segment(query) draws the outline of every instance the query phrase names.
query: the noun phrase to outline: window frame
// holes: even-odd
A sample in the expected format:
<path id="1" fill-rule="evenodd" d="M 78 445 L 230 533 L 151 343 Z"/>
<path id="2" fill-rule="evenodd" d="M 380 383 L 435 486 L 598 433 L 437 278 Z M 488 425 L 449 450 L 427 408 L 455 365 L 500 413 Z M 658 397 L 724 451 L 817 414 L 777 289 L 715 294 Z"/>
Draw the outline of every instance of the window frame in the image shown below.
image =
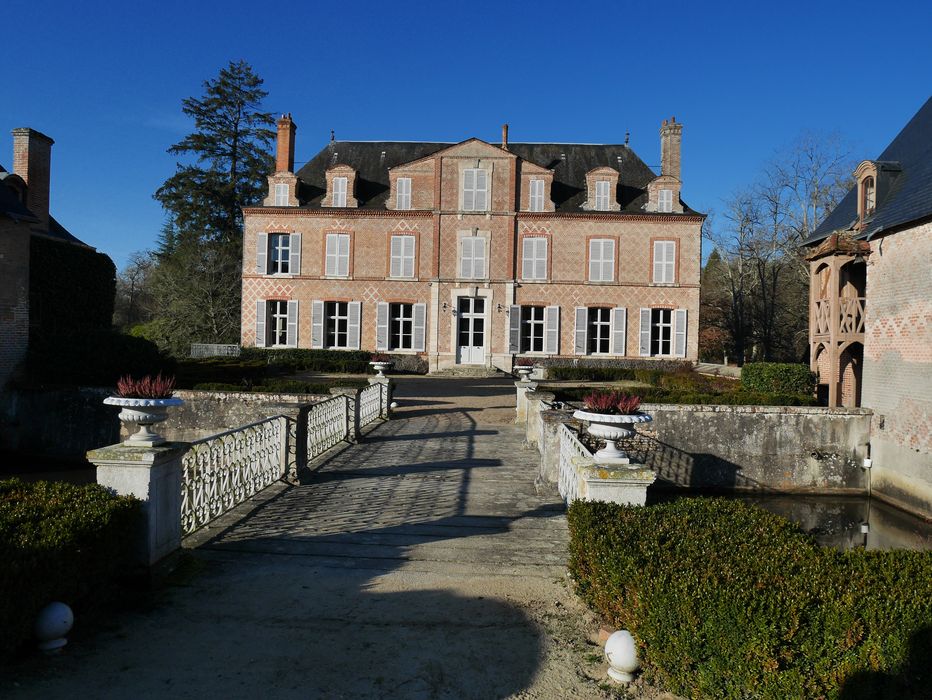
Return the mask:
<path id="1" fill-rule="evenodd" d="M 546 318 L 546 305 L 520 305 L 520 320 L 519 352 L 523 354 L 528 353 L 544 354 L 545 350 Z M 539 314 L 539 318 L 534 317 Z M 539 348 L 534 347 L 539 344 Z"/>
<path id="2" fill-rule="evenodd" d="M 463 170 L 462 193 L 462 210 L 472 212 L 482 212 L 489 211 L 489 170 L 481 168 L 466 168 Z M 472 196 L 471 205 L 467 207 L 467 193 L 471 193 Z M 478 195 L 482 193 L 482 207 L 478 206 Z M 483 187 L 479 188 L 480 172 L 482 175 Z M 469 186 L 469 178 L 472 177 L 472 187 Z"/>
<path id="3" fill-rule="evenodd" d="M 266 300 L 266 347 L 279 348 L 289 347 L 287 334 L 288 328 L 288 300 Z M 280 336 L 281 342 L 277 342 L 276 336 Z"/>
<path id="4" fill-rule="evenodd" d="M 538 178 L 533 178 L 529 180 L 528 212 L 544 212 L 545 180 Z"/>
<path id="5" fill-rule="evenodd" d="M 544 281 L 548 280 L 549 256 L 550 252 L 548 237 L 537 235 L 522 236 L 522 260 L 521 279 L 527 281 Z M 539 243 L 543 244 L 543 255 L 540 257 Z M 532 255 L 528 256 L 529 243 Z M 541 274 L 537 275 L 539 270 Z"/>
<path id="6" fill-rule="evenodd" d="M 651 308 L 650 325 L 650 357 L 674 357 L 675 310 L 670 308 Z M 667 344 L 667 352 L 663 352 L 663 343 Z M 663 338 L 664 329 L 669 337 Z M 667 320 L 663 320 L 664 313 L 668 315 Z"/>
<path id="7" fill-rule="evenodd" d="M 673 209 L 673 190 L 668 188 L 663 188 L 659 190 L 658 197 L 658 212 L 663 213 L 672 213 Z"/>
<path id="8" fill-rule="evenodd" d="M 388 351 L 414 351 L 415 347 L 414 342 L 415 327 L 414 304 L 407 302 L 388 302 Z M 404 343 L 407 337 L 407 344 Z"/>
<path id="9" fill-rule="evenodd" d="M 325 235 L 325 256 L 324 277 L 347 278 L 351 276 L 352 239 L 349 233 L 330 232 Z M 340 243 L 342 238 L 346 238 L 345 273 L 340 273 L 340 263 L 343 256 L 340 254 Z M 331 252 L 331 241 L 333 241 L 336 249 L 335 252 Z M 331 271 L 330 260 L 334 259 L 334 269 Z"/>
<path id="10" fill-rule="evenodd" d="M 332 178 L 332 185 L 333 189 L 331 206 L 336 207 L 341 207 L 345 208 L 347 205 L 347 200 L 348 178 L 345 176 L 336 176 Z M 342 186 L 338 188 L 338 182 Z"/>
<path id="11" fill-rule="evenodd" d="M 677 283 L 677 265 L 678 241 L 670 239 L 651 240 L 652 249 L 651 262 L 651 283 L 655 285 L 671 285 Z M 665 251 L 658 257 L 658 249 Z M 658 265 L 661 272 L 660 278 L 658 280 Z M 672 248 L 672 254 L 667 254 Z"/>
<path id="12" fill-rule="evenodd" d="M 594 237 L 589 239 L 588 244 L 588 273 L 587 278 L 589 282 L 610 283 L 615 281 L 615 266 L 617 245 L 615 238 L 602 238 Z M 593 253 L 594 244 L 600 244 L 599 247 L 600 254 L 598 258 L 599 274 L 599 279 L 594 278 L 593 271 L 595 260 Z M 611 243 L 611 257 L 607 260 L 605 256 L 605 245 Z M 609 267 L 609 277 L 606 279 L 604 275 L 607 263 Z"/>
<path id="13" fill-rule="evenodd" d="M 871 174 L 862 179 L 861 187 L 862 193 L 861 199 L 862 205 L 862 217 L 865 218 L 873 214 L 876 209 L 876 180 Z M 868 199 L 870 199 L 870 206 L 868 206 Z"/>
<path id="14" fill-rule="evenodd" d="M 270 233 L 268 236 L 268 264 L 266 274 L 271 275 L 287 275 L 292 274 L 291 269 L 292 250 L 291 252 L 292 235 L 285 233 Z M 285 245 L 275 245 L 276 240 L 285 240 Z M 283 252 L 287 254 L 285 258 L 281 258 Z"/>
<path id="15" fill-rule="evenodd" d="M 479 280 L 488 279 L 488 257 L 486 247 L 486 237 L 477 235 L 475 236 L 461 236 L 459 243 L 459 256 L 457 272 L 459 279 Z M 467 259 L 466 252 L 466 242 L 470 240 L 471 254 L 469 258 L 470 262 L 471 275 L 464 274 L 464 267 Z M 483 267 L 481 275 L 476 274 L 476 246 L 478 245 L 481 252 L 481 258 Z"/>
<path id="16" fill-rule="evenodd" d="M 396 180 L 396 201 L 395 206 L 396 210 L 410 210 L 412 201 L 412 179 L 409 177 L 398 177 Z"/>
<path id="17" fill-rule="evenodd" d="M 352 349 L 349 342 L 349 310 L 350 302 L 344 301 L 324 301 L 323 321 L 324 325 L 323 333 L 324 349 L 341 350 Z M 344 337 L 344 345 L 338 343 L 341 333 Z"/>
<path id="18" fill-rule="evenodd" d="M 417 240 L 415 235 L 411 234 L 391 234 L 389 244 L 389 277 L 395 279 L 414 279 L 416 276 L 416 256 Z M 410 255 L 405 255 L 405 240 L 410 240 Z M 401 250 L 396 256 L 395 242 L 398 241 Z M 405 268 L 407 262 L 410 267 L 410 274 L 405 274 Z M 398 274 L 394 273 L 396 260 L 398 260 Z"/>
<path id="19" fill-rule="evenodd" d="M 596 180 L 594 183 L 595 188 L 594 199 L 594 210 L 599 211 L 609 211 L 611 200 L 611 182 L 608 180 Z"/>
<path id="20" fill-rule="evenodd" d="M 289 186 L 285 183 L 276 183 L 274 186 L 274 205 L 280 207 L 288 206 L 290 197 Z"/>
<path id="21" fill-rule="evenodd" d="M 586 355 L 610 355 L 612 350 L 612 307 L 598 306 L 588 306 L 587 311 L 587 322 Z M 598 348 L 604 342 L 604 350 Z"/>

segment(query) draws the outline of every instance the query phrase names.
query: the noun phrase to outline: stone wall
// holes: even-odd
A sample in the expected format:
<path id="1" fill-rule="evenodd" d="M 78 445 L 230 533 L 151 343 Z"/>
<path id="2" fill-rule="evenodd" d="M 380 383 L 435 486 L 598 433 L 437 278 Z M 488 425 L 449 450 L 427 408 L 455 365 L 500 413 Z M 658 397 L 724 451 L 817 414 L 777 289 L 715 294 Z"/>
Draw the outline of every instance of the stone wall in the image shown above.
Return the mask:
<path id="1" fill-rule="evenodd" d="M 871 241 L 867 272 L 867 296 L 862 399 L 862 405 L 873 410 L 871 446 L 873 490 L 902 507 L 932 518 L 932 274 L 928 263 L 932 252 L 932 222 Z"/>
<path id="2" fill-rule="evenodd" d="M 655 419 L 625 446 L 634 460 L 646 464 L 658 472 L 658 486 L 766 491 L 859 493 L 868 490 L 868 476 L 862 467 L 870 434 L 870 411 L 862 409 L 832 409 L 813 407 L 719 406 L 694 406 L 659 404 L 644 407 Z M 528 394 L 526 427 L 529 445 L 535 445 L 541 453 L 540 482 L 555 483 L 559 470 L 558 425 L 572 421 L 572 411 L 550 409 L 553 394 Z"/>

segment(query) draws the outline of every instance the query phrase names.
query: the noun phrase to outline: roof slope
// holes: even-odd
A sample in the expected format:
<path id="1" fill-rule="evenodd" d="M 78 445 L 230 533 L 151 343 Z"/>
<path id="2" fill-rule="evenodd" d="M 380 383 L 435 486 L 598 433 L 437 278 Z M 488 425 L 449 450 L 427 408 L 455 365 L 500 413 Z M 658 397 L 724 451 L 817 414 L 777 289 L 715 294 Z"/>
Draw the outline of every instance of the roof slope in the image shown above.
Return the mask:
<path id="1" fill-rule="evenodd" d="M 932 99 L 930 97 L 877 159 L 879 168 L 891 171 L 886 175 L 893 180 L 884 198 L 877 202 L 874 215 L 867 220 L 867 225 L 858 233 L 858 237 L 871 237 L 881 232 L 909 222 L 932 216 Z M 835 231 L 851 229 L 857 221 L 857 186 L 854 186 L 810 237 L 803 244 L 810 244 L 823 240 Z M 896 173 L 896 164 L 901 170 Z"/>
<path id="2" fill-rule="evenodd" d="M 551 196 L 559 213 L 581 211 L 586 199 L 586 173 L 597 167 L 612 167 L 620 172 L 618 194 L 622 212 L 643 213 L 647 198 L 647 184 L 657 176 L 627 145 L 510 143 L 508 147 L 509 152 L 525 160 L 552 170 L 554 174 Z M 304 208 L 319 208 L 325 193 L 327 168 L 342 163 L 357 169 L 358 174 L 356 195 L 361 209 L 384 209 L 390 190 L 388 169 L 420 159 L 455 145 L 451 143 L 431 142 L 367 142 L 333 141 L 298 171 L 300 199 Z M 686 214 L 697 214 L 692 210 L 683 206 Z"/>
<path id="3" fill-rule="evenodd" d="M 38 218 L 21 202 L 16 192 L 10 187 L 4 185 L 3 180 L 10 175 L 0 164 L 0 214 L 16 219 L 32 222 L 38 222 Z M 90 248 L 90 246 L 73 235 L 54 218 L 50 214 L 49 219 L 49 226 L 47 231 L 34 231 L 62 241 Z"/>

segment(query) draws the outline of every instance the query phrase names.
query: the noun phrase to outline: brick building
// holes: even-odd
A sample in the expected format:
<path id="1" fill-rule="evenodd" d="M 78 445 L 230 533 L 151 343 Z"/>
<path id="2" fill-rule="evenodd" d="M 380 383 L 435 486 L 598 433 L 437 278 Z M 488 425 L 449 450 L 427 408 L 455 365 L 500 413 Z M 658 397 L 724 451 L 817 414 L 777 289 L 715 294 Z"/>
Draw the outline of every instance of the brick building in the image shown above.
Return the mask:
<path id="1" fill-rule="evenodd" d="M 61 325 L 80 325 L 84 318 L 99 315 L 99 309 L 113 308 L 112 290 L 109 299 L 102 299 L 76 286 L 77 274 L 96 264 L 113 280 L 113 262 L 72 235 L 50 213 L 50 184 L 52 139 L 30 128 L 13 129 L 13 173 L 0 166 L 0 390 L 5 385 L 16 367 L 26 355 L 30 338 Z M 68 316 L 63 322 L 58 318 L 63 315 Z"/>
<path id="2" fill-rule="evenodd" d="M 812 369 L 817 372 L 830 406 L 862 406 L 873 409 L 871 436 L 872 488 L 903 505 L 932 516 L 932 102 L 930 98 L 877 159 L 862 161 L 855 171 L 856 185 L 807 241 L 811 271 L 810 304 L 810 340 Z"/>
<path id="3" fill-rule="evenodd" d="M 279 120 L 276 166 L 264 205 L 245 209 L 242 311 L 242 343 L 251 346 L 375 350 L 425 356 L 431 371 L 470 365 L 510 370 L 515 357 L 697 358 L 701 216 L 681 202 L 680 155 L 682 125 L 672 119 L 661 127 L 661 173 L 658 177 L 627 145 L 509 143 L 506 125 L 501 145 L 473 139 L 458 143 L 332 141 L 297 172 L 293 172 L 296 126 L 288 115 Z"/>

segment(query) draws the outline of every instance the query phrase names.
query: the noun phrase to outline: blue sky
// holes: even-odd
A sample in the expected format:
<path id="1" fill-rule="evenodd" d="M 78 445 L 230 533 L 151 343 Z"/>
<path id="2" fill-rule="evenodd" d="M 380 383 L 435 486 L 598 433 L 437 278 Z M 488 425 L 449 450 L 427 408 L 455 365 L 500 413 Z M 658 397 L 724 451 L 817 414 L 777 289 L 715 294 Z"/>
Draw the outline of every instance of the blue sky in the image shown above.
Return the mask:
<path id="1" fill-rule="evenodd" d="M 932 3 L 822 2 L 745 3 L 549 2 L 322 2 L 262 3 L 164 0 L 158 3 L 5 1 L 0 51 L 4 74 L 0 87 L 0 164 L 12 168 L 10 129 L 27 125 L 53 137 L 52 213 L 76 235 L 106 253 L 121 267 L 131 252 L 153 247 L 164 216 L 151 195 L 175 168 L 165 149 L 190 130 L 179 106 L 230 60 L 246 59 L 265 80 L 269 112 L 291 112 L 298 126 L 296 160 L 306 161 L 327 142 L 331 127 L 342 140 L 460 140 L 472 136 L 497 141 L 502 123 L 510 122 L 512 141 L 621 142 L 630 130 L 632 147 L 650 166 L 659 164 L 659 125 L 672 114 L 684 124 L 683 197 L 695 210 L 721 210 L 728 195 L 753 180 L 766 160 L 803 130 L 838 131 L 851 142 L 857 159 L 876 156 L 932 92 Z"/>

